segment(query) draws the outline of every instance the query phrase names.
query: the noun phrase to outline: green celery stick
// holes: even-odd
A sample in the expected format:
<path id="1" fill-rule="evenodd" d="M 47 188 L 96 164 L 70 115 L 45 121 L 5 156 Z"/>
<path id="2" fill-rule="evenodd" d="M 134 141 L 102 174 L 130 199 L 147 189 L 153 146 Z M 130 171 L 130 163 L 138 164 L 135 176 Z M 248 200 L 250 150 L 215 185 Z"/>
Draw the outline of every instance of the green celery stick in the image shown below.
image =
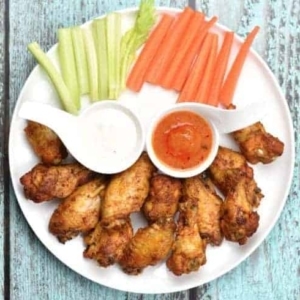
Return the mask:
<path id="1" fill-rule="evenodd" d="M 106 18 L 106 34 L 107 42 L 108 64 L 108 86 L 109 84 L 108 97 L 110 99 L 117 99 L 119 95 L 120 91 L 120 71 L 121 55 L 120 51 L 121 43 L 121 15 L 117 13 L 109 13 Z"/>
<path id="2" fill-rule="evenodd" d="M 80 109 L 80 94 L 77 76 L 76 66 L 72 40 L 71 29 L 69 28 L 59 28 L 58 31 L 58 52 L 60 65 L 63 79 L 65 83 L 69 90 L 73 100 L 78 109 Z"/>
<path id="3" fill-rule="evenodd" d="M 45 52 L 42 50 L 37 42 L 33 42 L 28 45 L 28 49 L 32 54 L 45 71 L 51 80 L 56 90 L 61 101 L 62 105 L 66 111 L 72 114 L 78 114 L 78 109 L 73 100 L 71 94 L 64 81 L 63 78 Z"/>
<path id="4" fill-rule="evenodd" d="M 94 40 L 91 27 L 89 26 L 90 27 L 83 28 L 83 33 L 86 52 L 87 57 L 87 61 L 89 78 L 89 89 L 90 97 L 92 101 L 97 101 L 98 99 L 98 71 L 97 67 L 98 65 L 96 52 Z"/>
<path id="5" fill-rule="evenodd" d="M 107 50 L 106 27 L 106 20 L 107 19 L 103 18 L 102 19 L 98 19 L 93 21 L 92 25 L 95 41 L 96 50 L 98 63 L 98 81 L 99 89 L 98 91 L 100 100 L 107 99 L 108 99 L 108 55 Z"/>
<path id="6" fill-rule="evenodd" d="M 89 92 L 89 87 L 88 72 L 87 61 L 84 42 L 83 38 L 82 29 L 78 26 L 71 28 L 71 32 L 74 51 L 75 57 L 76 66 L 78 81 L 80 93 L 81 95 L 88 94 Z"/>

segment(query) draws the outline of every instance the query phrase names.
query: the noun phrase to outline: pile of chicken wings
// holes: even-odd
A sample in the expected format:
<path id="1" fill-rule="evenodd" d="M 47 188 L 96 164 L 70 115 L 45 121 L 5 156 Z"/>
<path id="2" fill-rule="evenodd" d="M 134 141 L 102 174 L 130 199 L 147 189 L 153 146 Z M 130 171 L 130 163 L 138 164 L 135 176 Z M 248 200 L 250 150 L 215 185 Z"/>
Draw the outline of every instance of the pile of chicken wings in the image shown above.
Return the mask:
<path id="1" fill-rule="evenodd" d="M 208 244 L 218 247 L 222 244 L 223 239 L 243 245 L 256 231 L 259 225 L 259 217 L 257 210 L 263 195 L 255 180 L 253 169 L 250 164 L 263 163 L 270 163 L 283 153 L 284 145 L 280 140 L 266 131 L 262 123 L 256 123 L 232 134 L 239 147 L 240 152 L 220 146 L 216 158 L 207 171 L 195 177 L 184 179 L 173 178 L 160 173 L 155 167 L 145 151 L 131 168 L 117 174 L 110 176 L 93 172 L 76 162 L 68 163 L 63 162 L 69 153 L 55 133 L 45 126 L 29 121 L 24 131 L 35 154 L 40 158 L 40 162 L 20 178 L 26 198 L 37 203 L 60 199 L 58 206 L 49 220 L 49 230 L 62 244 L 82 234 L 86 247 L 83 256 L 94 260 L 104 268 L 117 263 L 125 273 L 135 275 L 140 273 L 148 266 L 153 266 L 164 260 L 168 269 L 175 275 L 187 274 L 197 270 L 206 263 L 206 248 Z M 131 221 L 131 215 L 136 212 L 140 212 L 147 222 L 147 226 L 134 230 Z"/>

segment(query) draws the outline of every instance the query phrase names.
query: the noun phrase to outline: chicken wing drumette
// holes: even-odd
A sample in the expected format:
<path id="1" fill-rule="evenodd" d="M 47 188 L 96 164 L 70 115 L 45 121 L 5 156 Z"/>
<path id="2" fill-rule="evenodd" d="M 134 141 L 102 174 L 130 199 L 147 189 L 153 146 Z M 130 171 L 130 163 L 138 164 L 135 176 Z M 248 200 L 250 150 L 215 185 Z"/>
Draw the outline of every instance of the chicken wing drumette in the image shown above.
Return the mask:
<path id="1" fill-rule="evenodd" d="M 229 191 L 223 203 L 222 208 L 221 228 L 224 235 L 226 239 L 234 242 L 238 242 L 241 246 L 247 242 L 247 239 L 255 233 L 258 227 L 259 223 L 259 215 L 253 209 L 253 207 L 250 201 L 248 201 L 247 186 L 247 179 L 244 177 L 239 180 L 239 181 L 233 189 Z"/>
<path id="2" fill-rule="evenodd" d="M 198 216 L 198 202 L 196 198 L 191 198 L 185 197 L 183 201 L 179 205 L 179 217 L 175 241 L 172 248 L 172 252 L 166 263 L 169 270 L 178 276 L 183 274 L 187 274 L 191 272 L 196 271 L 204 264 L 206 263 L 206 256 L 205 252 L 206 248 L 206 243 L 199 234 L 198 224 L 197 220 Z"/>
<path id="3" fill-rule="evenodd" d="M 265 128 L 261 122 L 258 122 L 254 124 L 243 129 L 237 131 L 233 133 L 233 137 L 238 144 L 241 152 L 250 163 L 255 164 L 259 162 L 266 164 L 270 163 L 276 159 L 277 157 L 281 156 L 284 150 L 284 143 L 266 131 Z"/>
<path id="4" fill-rule="evenodd" d="M 115 263 L 119 261 L 123 253 L 125 247 L 133 235 L 133 230 L 129 216 L 128 218 L 117 219 L 112 222 L 100 221 L 97 225 L 94 231 L 87 235 L 84 239 L 85 243 L 87 244 L 87 248 L 84 252 L 84 257 L 96 260 L 101 266 L 106 267 Z"/>
<path id="5" fill-rule="evenodd" d="M 246 160 L 244 156 L 240 153 L 231 149 L 223 147 L 219 147 L 217 155 L 213 162 L 209 168 L 209 173 L 211 177 L 213 182 L 220 190 L 225 196 L 235 187 L 242 177 L 244 177 L 247 183 L 247 187 L 246 191 L 248 200 L 254 207 L 258 206 L 263 195 L 254 178 L 253 169 L 248 165 Z"/>
<path id="6" fill-rule="evenodd" d="M 65 198 L 71 194 L 76 188 L 92 179 L 95 175 L 95 173 L 77 163 L 54 166 L 47 166 L 43 164 L 38 164 L 30 171 L 23 175 L 20 179 L 20 181 L 24 188 L 25 197 L 37 203 L 51 200 L 55 198 Z"/>
<path id="7" fill-rule="evenodd" d="M 102 219 L 118 219 L 123 217 L 127 217 L 130 213 L 135 212 L 140 210 L 149 192 L 150 184 L 150 180 L 153 174 L 156 169 L 150 160 L 146 152 L 144 152 L 134 165 L 128 169 L 118 174 L 112 176 L 105 193 L 105 196 L 102 205 L 102 211 L 101 215 Z"/>
<path id="8" fill-rule="evenodd" d="M 152 266 L 156 264 L 160 261 L 166 258 L 170 251 L 174 240 L 174 235 L 176 226 L 172 218 L 164 218 L 159 220 L 144 228 L 138 229 L 134 236 L 129 242 L 125 248 L 122 256 L 119 263 L 124 271 L 125 272 L 132 275 L 136 275 L 142 272 L 143 269 L 148 266 Z"/>
<path id="9" fill-rule="evenodd" d="M 32 121 L 28 121 L 26 128 L 24 130 L 27 138 L 34 151 L 44 164 L 56 165 L 60 163 L 63 159 L 67 157 L 68 154 L 66 148 L 60 139 L 56 134 L 56 133 L 46 126 Z"/>
<path id="10" fill-rule="evenodd" d="M 174 216 L 178 208 L 178 203 L 182 193 L 182 185 L 180 180 L 162 174 L 158 174 L 152 177 L 150 187 L 150 192 L 143 206 L 143 211 L 145 216 L 149 222 L 153 222 L 161 218 L 168 218 Z"/>
<path id="11" fill-rule="evenodd" d="M 212 245 L 220 245 L 223 239 L 223 237 L 220 226 L 221 210 L 222 200 L 217 194 L 209 179 L 198 176 L 193 177 L 185 179 L 183 183 L 183 199 L 196 199 L 198 207 L 197 212 L 197 219 L 199 232 L 202 238 Z"/>
<path id="12" fill-rule="evenodd" d="M 49 224 L 49 230 L 53 235 L 57 236 L 58 240 L 63 243 L 71 239 L 81 233 L 87 233 L 97 226 L 100 215 L 101 192 L 105 189 L 106 182 L 104 177 L 101 178 L 93 180 L 79 187 L 69 196 L 61 201 L 59 205 L 52 215 Z"/>

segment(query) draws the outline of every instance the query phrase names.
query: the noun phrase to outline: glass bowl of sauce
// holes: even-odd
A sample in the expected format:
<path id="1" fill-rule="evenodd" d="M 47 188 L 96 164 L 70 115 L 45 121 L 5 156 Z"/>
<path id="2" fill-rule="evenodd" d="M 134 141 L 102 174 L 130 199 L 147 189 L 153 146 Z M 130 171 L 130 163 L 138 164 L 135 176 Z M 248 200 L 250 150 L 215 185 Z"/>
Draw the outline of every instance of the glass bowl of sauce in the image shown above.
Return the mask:
<path id="1" fill-rule="evenodd" d="M 147 151 L 151 159 L 158 169 L 164 173 L 174 177 L 181 178 L 191 177 L 201 173 L 210 166 L 217 153 L 219 142 L 219 133 L 212 121 L 201 111 L 201 107 L 194 103 L 182 103 L 171 107 L 159 114 L 150 125 L 146 142 Z"/>

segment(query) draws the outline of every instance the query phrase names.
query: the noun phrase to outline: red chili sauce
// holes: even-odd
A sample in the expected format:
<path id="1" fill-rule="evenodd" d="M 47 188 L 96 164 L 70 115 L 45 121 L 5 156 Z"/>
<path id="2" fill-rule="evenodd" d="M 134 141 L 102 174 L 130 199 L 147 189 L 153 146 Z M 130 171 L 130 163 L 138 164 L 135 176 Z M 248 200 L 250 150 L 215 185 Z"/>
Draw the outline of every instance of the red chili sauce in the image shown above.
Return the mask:
<path id="1" fill-rule="evenodd" d="M 192 168 L 198 165 L 206 159 L 210 152 L 212 147 L 212 131 L 208 123 L 201 116 L 189 111 L 178 111 L 169 114 L 162 119 L 157 125 L 153 133 L 152 140 L 153 148 L 159 160 L 160 160 L 167 165 L 173 168 L 180 169 L 185 169 Z"/>

